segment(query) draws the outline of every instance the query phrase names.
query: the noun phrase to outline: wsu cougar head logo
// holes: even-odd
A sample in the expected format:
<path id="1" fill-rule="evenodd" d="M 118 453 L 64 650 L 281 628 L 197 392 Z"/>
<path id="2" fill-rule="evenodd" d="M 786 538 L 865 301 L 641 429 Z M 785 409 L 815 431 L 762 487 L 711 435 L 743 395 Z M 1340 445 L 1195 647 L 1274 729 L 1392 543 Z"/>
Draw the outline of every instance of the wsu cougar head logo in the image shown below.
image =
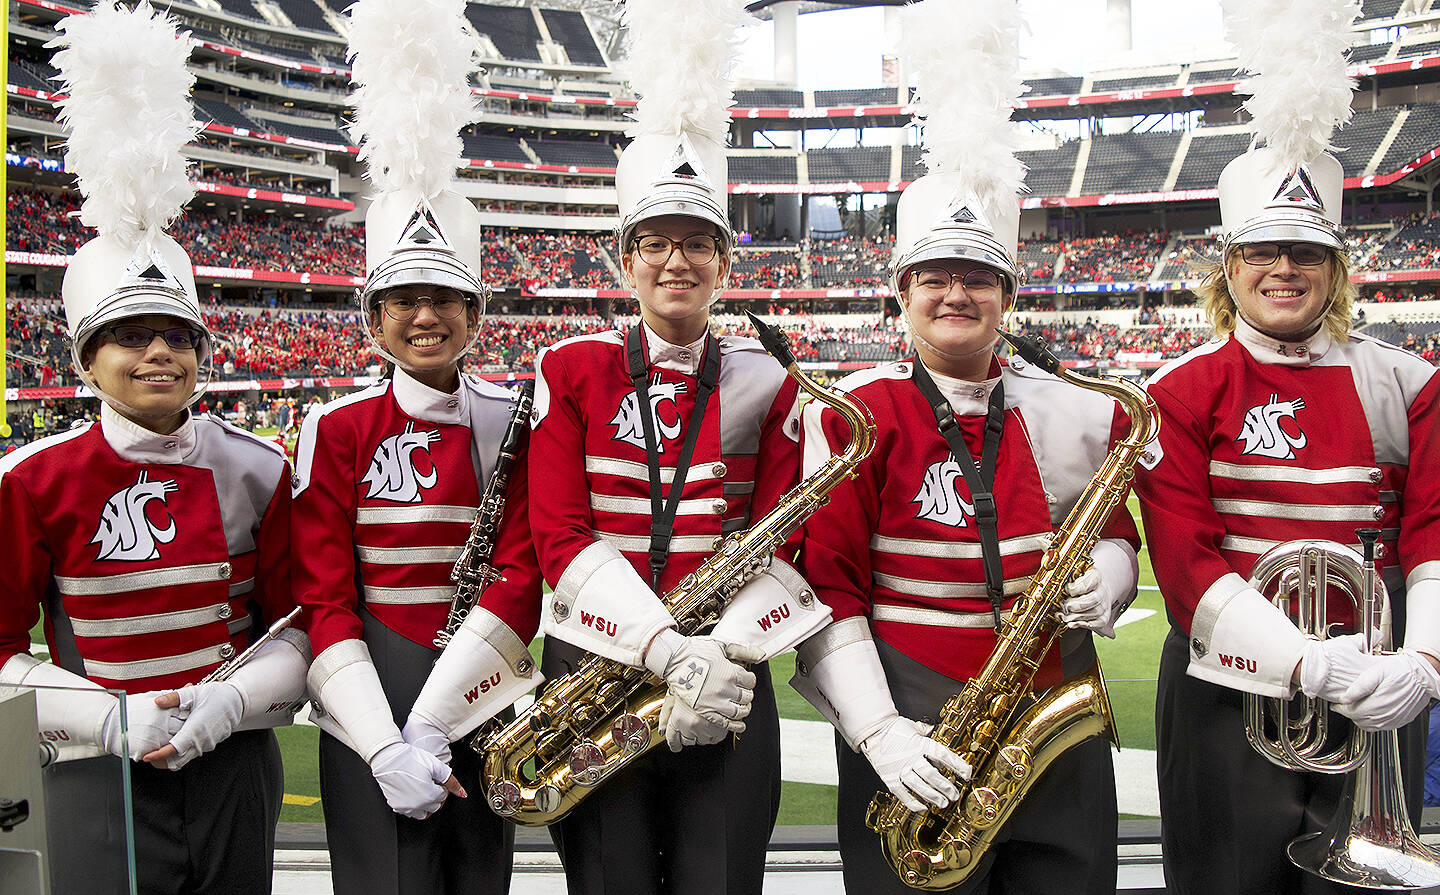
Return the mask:
<path id="1" fill-rule="evenodd" d="M 974 506 L 960 497 L 955 482 L 963 476 L 963 472 L 953 457 L 931 464 L 926 470 L 921 488 L 911 502 L 921 505 L 916 518 L 930 520 L 955 527 L 967 527 L 966 516 L 974 517 Z"/>
<path id="2" fill-rule="evenodd" d="M 414 424 L 408 422 L 403 432 L 386 438 L 379 444 L 362 481 L 370 487 L 365 497 L 404 503 L 417 503 L 421 501 L 420 490 L 434 487 L 438 475 L 432 462 L 429 475 L 421 475 L 416 467 L 413 455 L 417 450 L 428 454 L 428 445 L 440 440 L 441 434 L 437 431 L 414 431 Z"/>
<path id="3" fill-rule="evenodd" d="M 1241 453 L 1279 459 L 1295 459 L 1295 449 L 1303 449 L 1308 441 L 1304 432 L 1294 425 L 1294 436 L 1281 426 L 1281 421 L 1287 419 L 1294 420 L 1297 412 L 1305 407 L 1304 400 L 1299 398 L 1289 401 L 1277 401 L 1279 395 L 1272 393 L 1268 402 L 1251 408 L 1246 412 L 1242 431 L 1236 440 L 1245 442 Z"/>
<path id="4" fill-rule="evenodd" d="M 657 452 L 664 453 L 664 441 L 676 438 L 680 434 L 681 424 L 678 413 L 672 409 L 670 415 L 674 419 L 667 423 L 660 415 L 659 409 L 662 402 L 669 402 L 673 409 L 679 396 L 687 391 L 685 383 L 661 383 L 657 373 L 655 379 L 648 387 L 650 407 L 649 411 L 658 437 Z M 631 444 L 642 449 L 646 448 L 642 419 L 639 412 L 638 392 L 632 391 L 624 396 L 611 423 L 617 428 L 613 439 Z"/>
<path id="5" fill-rule="evenodd" d="M 166 544 L 174 540 L 176 532 L 173 516 L 165 528 L 155 525 L 146 514 L 146 507 L 152 500 L 166 501 L 165 495 L 179 490 L 176 480 L 150 481 L 146 471 L 141 471 L 135 484 L 119 490 L 109 498 L 102 510 L 99 525 L 90 543 L 99 545 L 97 560 L 144 561 L 156 559 L 160 556 L 157 543 Z"/>

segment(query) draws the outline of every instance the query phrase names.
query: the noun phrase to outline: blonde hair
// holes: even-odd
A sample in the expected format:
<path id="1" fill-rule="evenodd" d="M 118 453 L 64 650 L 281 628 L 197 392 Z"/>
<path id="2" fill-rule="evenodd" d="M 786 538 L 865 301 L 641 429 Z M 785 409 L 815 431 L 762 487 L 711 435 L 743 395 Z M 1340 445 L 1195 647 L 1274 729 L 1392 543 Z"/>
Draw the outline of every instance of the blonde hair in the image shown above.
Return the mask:
<path id="1" fill-rule="evenodd" d="M 1227 268 L 1239 258 L 1240 250 L 1238 246 L 1231 249 L 1224 259 L 1210 264 L 1196 293 L 1202 301 L 1205 312 L 1218 335 L 1227 335 L 1235 330 L 1238 310 L 1226 276 Z M 1350 264 L 1347 252 L 1331 248 L 1330 253 L 1332 262 L 1330 286 L 1327 297 L 1328 307 L 1323 317 L 1323 324 L 1337 341 L 1346 341 L 1350 328 L 1352 307 L 1358 291 L 1350 279 Z"/>

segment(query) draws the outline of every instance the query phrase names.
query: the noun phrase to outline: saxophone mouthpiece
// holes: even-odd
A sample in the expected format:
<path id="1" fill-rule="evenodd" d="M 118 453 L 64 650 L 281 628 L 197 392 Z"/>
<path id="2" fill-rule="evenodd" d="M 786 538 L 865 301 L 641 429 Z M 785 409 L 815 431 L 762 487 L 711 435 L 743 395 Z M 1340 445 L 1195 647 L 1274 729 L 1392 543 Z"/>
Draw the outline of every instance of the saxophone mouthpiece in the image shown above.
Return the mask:
<path id="1" fill-rule="evenodd" d="M 746 309 L 745 313 L 757 333 L 757 338 L 765 349 L 784 367 L 788 367 L 796 362 L 787 339 L 778 329 L 767 324 L 752 312 Z"/>
<path id="2" fill-rule="evenodd" d="M 1015 352 L 1027 361 L 1040 367 L 1053 375 L 1058 375 L 1062 365 L 1058 359 L 1042 344 L 1037 340 L 1020 334 L 1008 332 L 997 328 L 996 332 L 1011 345 Z"/>

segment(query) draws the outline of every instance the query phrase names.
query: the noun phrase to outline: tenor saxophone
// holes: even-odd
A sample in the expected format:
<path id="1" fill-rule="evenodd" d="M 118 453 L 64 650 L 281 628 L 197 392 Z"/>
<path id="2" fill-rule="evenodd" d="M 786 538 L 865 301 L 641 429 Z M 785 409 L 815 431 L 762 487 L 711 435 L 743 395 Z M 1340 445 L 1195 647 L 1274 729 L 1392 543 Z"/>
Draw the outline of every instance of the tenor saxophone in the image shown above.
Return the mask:
<path id="1" fill-rule="evenodd" d="M 1066 597 L 1065 586 L 1087 568 L 1092 549 L 1111 510 L 1123 500 L 1137 460 L 1158 431 L 1159 419 L 1154 401 L 1139 387 L 1118 378 L 1081 375 L 1064 369 L 1053 355 L 1033 340 L 1001 332 L 1023 358 L 1074 385 L 1108 394 L 1124 406 L 1131 420 L 1130 432 L 1108 454 L 1046 550 L 1026 592 L 1018 598 L 983 669 L 946 703 L 930 736 L 962 756 L 974 770 L 970 781 L 959 783 L 960 797 L 947 809 L 910 812 L 889 792 L 878 793 L 867 810 L 866 824 L 879 835 L 886 860 L 909 887 L 935 891 L 957 887 L 974 873 L 1001 829 L 1036 781 L 1061 753 L 1090 737 L 1105 734 L 1118 745 L 1113 716 L 1098 665 L 1080 677 L 1063 682 L 1031 703 L 1033 677 L 1061 630 L 1056 611 Z"/>
<path id="2" fill-rule="evenodd" d="M 647 671 L 588 654 L 575 670 L 546 687 L 533 705 L 512 722 L 492 734 L 482 730 L 470 744 L 484 756 L 483 776 L 488 804 L 497 814 L 523 825 L 546 825 L 561 819 L 612 774 L 665 740 L 658 721 L 667 690 L 664 682 Z M 855 474 L 856 465 L 870 453 L 876 428 L 866 408 L 848 395 L 819 386 L 799 370 L 785 337 L 750 314 L 761 342 L 805 391 L 837 411 L 851 428 L 848 447 L 782 497 L 775 507 L 742 532 L 723 538 L 714 554 L 661 598 L 683 634 L 692 635 L 711 625 L 742 586 L 769 567 L 773 554 L 807 518 L 827 501 L 830 491 Z"/>

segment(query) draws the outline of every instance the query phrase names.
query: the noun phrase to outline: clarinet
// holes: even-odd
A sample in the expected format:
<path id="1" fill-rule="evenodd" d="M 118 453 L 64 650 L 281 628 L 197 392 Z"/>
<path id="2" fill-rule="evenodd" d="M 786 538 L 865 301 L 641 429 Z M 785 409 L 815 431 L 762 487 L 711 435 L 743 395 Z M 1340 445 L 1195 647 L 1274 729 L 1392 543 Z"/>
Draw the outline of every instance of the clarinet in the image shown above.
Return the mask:
<path id="1" fill-rule="evenodd" d="M 446 622 L 432 642 L 437 649 L 444 650 L 487 586 L 503 578 L 492 565 L 497 536 L 505 508 L 507 487 L 514 464 L 528 434 L 530 413 L 533 402 L 534 379 L 524 383 L 516 399 L 504 433 L 496 462 L 479 505 L 466 543 L 449 576 L 458 585 Z"/>

